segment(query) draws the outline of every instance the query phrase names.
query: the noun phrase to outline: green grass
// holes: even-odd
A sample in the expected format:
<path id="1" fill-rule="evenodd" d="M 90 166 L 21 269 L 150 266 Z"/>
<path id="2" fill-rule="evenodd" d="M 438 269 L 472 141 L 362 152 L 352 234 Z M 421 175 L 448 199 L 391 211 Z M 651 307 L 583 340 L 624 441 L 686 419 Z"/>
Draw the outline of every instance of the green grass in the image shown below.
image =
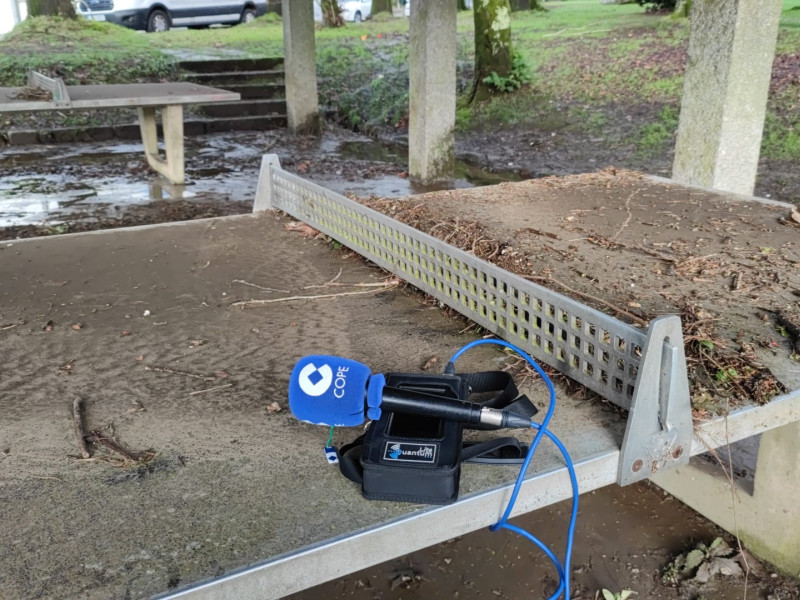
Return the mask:
<path id="1" fill-rule="evenodd" d="M 56 72 L 69 84 L 102 82 L 113 83 L 154 80 L 175 75 L 174 66 L 169 58 L 150 44 L 148 38 L 129 30 L 109 24 L 83 20 L 48 19 L 39 17 L 27 19 L 0 42 L 0 85 L 10 86 L 25 85 L 29 69 L 50 72 Z"/>
<path id="2" fill-rule="evenodd" d="M 763 158 L 795 161 L 800 160 L 800 116 L 797 112 L 779 115 L 774 112 L 768 112 L 766 116 L 761 149 L 761 154 Z"/>
<path id="3" fill-rule="evenodd" d="M 674 143 L 674 138 L 678 125 L 678 118 L 679 114 L 678 109 L 672 106 L 665 106 L 661 110 L 656 121 L 647 124 L 641 128 L 634 142 L 637 148 L 637 152 L 642 158 L 646 158 L 663 153 Z"/>
<path id="4" fill-rule="evenodd" d="M 612 114 L 624 114 L 628 106 L 655 106 L 650 123 L 638 128 L 634 142 L 643 156 L 664 151 L 673 138 L 682 87 L 682 72 L 690 26 L 688 20 L 648 14 L 638 4 L 605 5 L 596 0 L 545 1 L 546 10 L 513 13 L 512 32 L 514 47 L 531 67 L 533 82 L 515 93 L 498 94 L 479 106 L 467 106 L 463 99 L 470 89 L 474 56 L 472 12 L 460 12 L 457 21 L 458 84 L 461 97 L 456 113 L 459 130 L 531 127 L 551 132 L 568 126 L 599 135 Z M 174 60 L 159 50 L 180 51 L 180 56 L 274 56 L 283 54 L 282 21 L 272 13 L 249 24 L 232 27 L 147 34 L 91 21 L 28 20 L 0 42 L 0 85 L 23 84 L 28 69 L 56 70 L 70 83 L 108 83 L 176 78 Z M 320 28 L 316 31 L 317 69 L 321 101 L 328 115 L 350 127 L 369 132 L 402 124 L 408 110 L 408 19 L 381 14 L 381 18 L 336 29 Z M 797 84 L 771 100 L 764 136 L 764 156 L 797 159 L 800 155 Z M 778 51 L 786 55 L 800 50 L 800 0 L 783 0 Z"/>

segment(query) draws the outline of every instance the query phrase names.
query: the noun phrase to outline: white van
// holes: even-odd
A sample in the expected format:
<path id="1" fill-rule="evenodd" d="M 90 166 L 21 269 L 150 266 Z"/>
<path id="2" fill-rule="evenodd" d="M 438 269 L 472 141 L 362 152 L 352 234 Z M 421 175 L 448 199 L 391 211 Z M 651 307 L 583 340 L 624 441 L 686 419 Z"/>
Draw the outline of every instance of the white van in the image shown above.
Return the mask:
<path id="1" fill-rule="evenodd" d="M 110 22 L 133 29 L 151 32 L 162 32 L 174 27 L 187 26 L 191 28 L 207 27 L 212 24 L 232 24 L 249 22 L 265 13 L 267 8 L 267 0 L 221 0 L 180 0 L 76 0 L 76 10 L 79 15 L 92 20 Z"/>

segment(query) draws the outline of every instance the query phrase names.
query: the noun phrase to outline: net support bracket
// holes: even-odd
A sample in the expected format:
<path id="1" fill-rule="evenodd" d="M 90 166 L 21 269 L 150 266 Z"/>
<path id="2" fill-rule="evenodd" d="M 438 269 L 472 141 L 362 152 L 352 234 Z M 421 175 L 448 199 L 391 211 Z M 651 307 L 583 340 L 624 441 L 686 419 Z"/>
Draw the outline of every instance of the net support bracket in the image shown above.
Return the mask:
<path id="1" fill-rule="evenodd" d="M 52 101 L 55 106 L 65 108 L 71 106 L 71 100 L 68 93 L 67 87 L 61 78 L 50 78 L 31 69 L 28 74 L 28 86 L 46 90 L 50 92 L 52 96 Z"/>
<path id="2" fill-rule="evenodd" d="M 693 433 L 691 406 L 681 321 L 679 317 L 674 315 L 656 318 L 650 323 L 630 409 L 620 455 L 618 485 L 626 485 L 648 478 L 659 471 L 688 463 Z"/>

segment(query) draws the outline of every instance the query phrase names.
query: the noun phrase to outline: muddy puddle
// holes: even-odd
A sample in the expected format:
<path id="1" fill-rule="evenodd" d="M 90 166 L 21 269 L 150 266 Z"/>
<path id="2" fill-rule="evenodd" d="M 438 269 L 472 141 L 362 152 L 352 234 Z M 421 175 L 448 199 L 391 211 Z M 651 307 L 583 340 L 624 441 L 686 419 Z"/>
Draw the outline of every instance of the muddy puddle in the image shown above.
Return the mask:
<path id="1" fill-rule="evenodd" d="M 266 152 L 278 153 L 284 167 L 337 192 L 362 196 L 400 197 L 437 190 L 463 188 L 522 179 L 515 173 L 497 173 L 459 161 L 453 180 L 439 185 L 421 186 L 410 181 L 407 174 L 407 150 L 403 145 L 386 143 L 343 132 L 337 132 L 317 140 L 310 138 L 291 138 L 282 132 L 222 134 L 186 139 L 187 184 L 171 185 L 146 167 L 141 144 L 116 142 L 70 145 L 7 147 L 0 152 L 0 228 L 19 227 L 57 228 L 66 222 L 87 224 L 93 221 L 118 219 L 134 208 L 139 211 L 154 203 L 182 201 L 198 204 L 242 205 L 240 212 L 247 212 L 255 194 L 261 157 Z"/>

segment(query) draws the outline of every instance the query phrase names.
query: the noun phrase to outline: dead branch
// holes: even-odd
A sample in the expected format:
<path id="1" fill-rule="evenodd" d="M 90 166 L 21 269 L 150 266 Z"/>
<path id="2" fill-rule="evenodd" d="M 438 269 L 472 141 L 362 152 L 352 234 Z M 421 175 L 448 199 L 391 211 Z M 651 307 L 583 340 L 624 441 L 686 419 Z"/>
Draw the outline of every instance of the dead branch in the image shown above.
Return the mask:
<path id="1" fill-rule="evenodd" d="M 233 386 L 232 382 L 231 383 L 225 384 L 204 389 L 195 391 L 189 393 L 190 396 L 192 396 L 212 391 L 229 387 Z"/>
<path id="2" fill-rule="evenodd" d="M 311 300 L 333 298 L 343 296 L 350 296 L 355 295 L 368 294 L 393 288 L 399 284 L 396 280 L 390 283 L 384 284 L 379 287 L 372 289 L 348 292 L 344 292 L 333 294 L 329 294 L 306 296 L 293 296 L 271 299 L 251 300 L 234 302 L 230 306 L 239 306 L 243 308 L 251 306 L 300 300 Z"/>
<path id="3" fill-rule="evenodd" d="M 74 428 L 81 454 L 84 459 L 90 458 L 91 454 L 86 443 L 86 435 L 82 418 L 81 409 L 82 400 L 79 398 L 75 398 L 73 402 L 73 422 Z"/>
<path id="4" fill-rule="evenodd" d="M 151 451 L 136 452 L 132 452 L 128 450 L 114 440 L 105 436 L 100 430 L 92 430 L 86 438 L 87 442 L 100 444 L 122 456 L 127 461 L 137 463 L 146 461 L 151 459 L 156 455 Z"/>
<path id="5" fill-rule="evenodd" d="M 169 373 L 170 374 L 181 375 L 202 380 L 203 381 L 213 381 L 217 378 L 214 376 L 204 376 L 184 371 L 176 370 L 168 367 L 164 367 L 152 366 L 147 365 L 144 370 L 152 371 Z"/>
<path id="6" fill-rule="evenodd" d="M 236 279 L 231 282 L 254 287 L 263 291 L 272 292 L 289 293 L 289 290 L 277 289 L 262 286 L 240 279 Z"/>

